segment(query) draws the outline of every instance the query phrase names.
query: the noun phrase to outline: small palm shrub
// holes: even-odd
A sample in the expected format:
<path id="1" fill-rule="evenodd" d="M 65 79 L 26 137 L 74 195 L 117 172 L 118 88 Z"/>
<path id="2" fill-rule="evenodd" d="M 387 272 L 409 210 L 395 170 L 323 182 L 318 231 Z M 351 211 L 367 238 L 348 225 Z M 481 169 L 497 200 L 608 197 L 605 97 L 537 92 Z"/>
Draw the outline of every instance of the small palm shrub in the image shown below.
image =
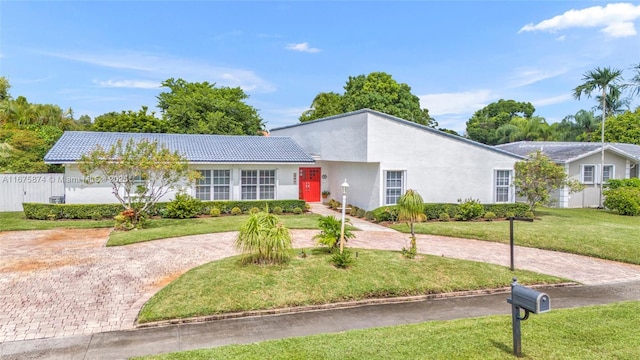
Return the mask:
<path id="1" fill-rule="evenodd" d="M 297 207 L 293 209 L 293 213 L 298 215 L 303 213 L 303 210 L 299 207 Z"/>
<path id="2" fill-rule="evenodd" d="M 282 207 L 277 206 L 272 209 L 272 212 L 277 215 L 281 215 L 283 212 L 283 211 Z"/>
<path id="3" fill-rule="evenodd" d="M 193 218 L 200 214 L 202 207 L 201 201 L 200 200 L 189 195 L 184 193 L 177 193 L 174 199 L 167 204 L 164 213 L 164 217 L 170 218 L 179 219 Z"/>
<path id="4" fill-rule="evenodd" d="M 267 212 L 259 212 L 251 215 L 247 221 L 241 228 L 236 241 L 236 247 L 242 253 L 241 262 L 245 264 L 272 264 L 285 263 L 291 258 L 293 250 L 291 233 L 279 220 L 278 216 Z"/>
<path id="5" fill-rule="evenodd" d="M 476 219 L 480 217 L 484 214 L 484 208 L 480 201 L 470 198 L 463 200 L 459 200 L 458 212 L 455 218 L 462 221 L 468 221 Z"/>
<path id="6" fill-rule="evenodd" d="M 221 214 L 221 210 L 219 208 L 215 207 L 211 208 L 211 209 L 209 213 L 211 217 L 219 217 Z"/>
<path id="7" fill-rule="evenodd" d="M 231 210 L 231 214 L 234 215 L 238 215 L 242 214 L 242 212 L 241 208 L 237 207 L 233 207 Z"/>
<path id="8" fill-rule="evenodd" d="M 341 220 L 338 220 L 335 216 L 322 216 L 318 221 L 318 227 L 320 228 L 321 232 L 312 238 L 318 241 L 318 244 L 326 246 L 332 249 L 338 249 L 341 232 Z M 350 223 L 350 219 L 345 219 L 345 225 L 344 236 L 345 242 L 354 237 L 356 236 L 345 226 Z"/>
<path id="9" fill-rule="evenodd" d="M 260 210 L 258 207 L 253 207 L 249 209 L 249 214 L 255 214 L 261 211 Z"/>
<path id="10" fill-rule="evenodd" d="M 355 259 L 352 252 L 349 249 L 345 248 L 342 253 L 336 250 L 332 253 L 331 257 L 331 261 L 335 267 L 342 269 L 347 269 L 355 263 Z"/>
<path id="11" fill-rule="evenodd" d="M 439 220 L 443 222 L 447 222 L 451 219 L 449 214 L 447 212 L 443 212 L 439 214 Z"/>

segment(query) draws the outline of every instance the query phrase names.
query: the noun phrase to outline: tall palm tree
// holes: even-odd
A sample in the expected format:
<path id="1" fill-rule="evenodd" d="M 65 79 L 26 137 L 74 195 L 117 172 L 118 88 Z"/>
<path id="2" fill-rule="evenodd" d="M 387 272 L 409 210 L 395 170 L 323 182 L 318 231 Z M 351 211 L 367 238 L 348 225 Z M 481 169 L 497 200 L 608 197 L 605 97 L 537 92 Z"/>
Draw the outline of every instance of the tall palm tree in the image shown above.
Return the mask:
<path id="1" fill-rule="evenodd" d="M 596 69 L 589 71 L 584 74 L 582 80 L 585 82 L 573 89 L 573 95 L 578 101 L 583 94 L 589 97 L 596 90 L 601 90 L 602 123 L 601 128 L 601 156 L 600 179 L 600 184 L 599 207 L 602 208 L 603 201 L 602 196 L 603 185 L 604 151 L 604 133 L 605 119 L 607 112 L 607 95 L 611 94 L 613 96 L 620 93 L 620 87 L 619 82 L 622 81 L 622 70 L 618 69 L 613 69 L 609 67 L 601 68 L 596 66 Z"/>

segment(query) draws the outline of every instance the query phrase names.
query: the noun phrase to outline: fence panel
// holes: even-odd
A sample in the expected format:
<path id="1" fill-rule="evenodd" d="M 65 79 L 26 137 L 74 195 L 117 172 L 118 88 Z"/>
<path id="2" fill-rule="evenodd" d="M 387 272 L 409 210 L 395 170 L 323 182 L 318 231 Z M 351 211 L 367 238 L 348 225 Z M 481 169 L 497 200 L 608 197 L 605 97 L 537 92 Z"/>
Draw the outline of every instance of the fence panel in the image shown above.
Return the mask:
<path id="1" fill-rule="evenodd" d="M 57 196 L 64 196 L 64 174 L 54 173 L 45 173 L 41 174 L 0 174 L 0 211 L 22 211 L 22 202 L 49 203 L 50 197 Z"/>

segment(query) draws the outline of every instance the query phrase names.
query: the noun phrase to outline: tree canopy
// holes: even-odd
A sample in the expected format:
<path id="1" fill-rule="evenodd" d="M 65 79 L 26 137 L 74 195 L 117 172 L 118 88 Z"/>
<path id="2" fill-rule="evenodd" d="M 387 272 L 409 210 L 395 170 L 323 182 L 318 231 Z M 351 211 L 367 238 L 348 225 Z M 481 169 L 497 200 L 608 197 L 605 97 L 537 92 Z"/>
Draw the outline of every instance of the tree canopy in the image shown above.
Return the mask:
<path id="1" fill-rule="evenodd" d="M 531 103 L 500 99 L 499 101 L 492 103 L 477 111 L 474 114 L 466 123 L 466 129 L 467 137 L 471 139 L 485 144 L 494 145 L 507 142 L 521 140 L 540 140 L 545 137 L 545 131 L 544 126 L 548 125 L 544 119 L 539 117 L 531 121 L 535 108 Z"/>
<path id="2" fill-rule="evenodd" d="M 566 186 L 568 187 L 570 192 L 575 192 L 581 190 L 581 186 L 578 182 L 569 179 L 563 167 L 555 163 L 541 152 L 537 151 L 529 155 L 529 159 L 516 162 L 515 167 L 514 185 L 518 196 L 525 198 L 532 211 L 539 205 L 547 205 L 550 201 L 550 194 L 554 191 Z"/>
<path id="3" fill-rule="evenodd" d="M 111 112 L 96 117 L 92 126 L 91 130 L 95 131 L 112 132 L 150 133 L 166 133 L 169 127 L 167 121 L 157 118 L 154 113 L 147 113 L 148 109 L 145 105 L 137 112 L 131 111 Z"/>
<path id="4" fill-rule="evenodd" d="M 615 142 L 628 143 L 640 145 L 640 106 L 634 111 L 627 111 L 621 114 L 615 115 L 607 119 L 605 125 L 605 141 L 610 142 Z"/>
<path id="5" fill-rule="evenodd" d="M 437 127 L 437 122 L 429 114 L 428 109 L 421 107 L 419 98 L 411 93 L 411 89 L 406 83 L 399 83 L 393 79 L 391 75 L 383 72 L 373 72 L 368 75 L 349 76 L 344 89 L 344 95 L 332 92 L 321 92 L 314 99 L 311 105 L 311 109 L 306 111 L 298 119 L 303 122 L 367 108 L 378 111 L 426 126 Z"/>
<path id="6" fill-rule="evenodd" d="M 162 112 L 163 119 L 167 121 L 170 132 L 176 133 L 199 134 L 248 135 L 259 135 L 264 129 L 264 124 L 256 109 L 244 102 L 248 97 L 240 87 L 218 87 L 207 82 L 187 82 L 182 79 L 177 79 L 170 78 L 162 83 L 162 87 L 166 87 L 170 89 L 158 95 L 158 107 Z"/>
<path id="7" fill-rule="evenodd" d="M 130 221 L 134 226 L 147 215 L 151 208 L 165 195 L 170 191 L 178 189 L 182 185 L 188 185 L 196 176 L 188 167 L 188 161 L 177 152 L 172 152 L 163 145 L 145 140 L 138 142 L 131 139 L 125 143 L 120 140 L 108 149 L 98 146 L 91 152 L 83 155 L 78 163 L 79 169 L 86 179 L 97 179 L 111 184 L 115 198 L 122 204 L 124 209 L 131 211 Z"/>

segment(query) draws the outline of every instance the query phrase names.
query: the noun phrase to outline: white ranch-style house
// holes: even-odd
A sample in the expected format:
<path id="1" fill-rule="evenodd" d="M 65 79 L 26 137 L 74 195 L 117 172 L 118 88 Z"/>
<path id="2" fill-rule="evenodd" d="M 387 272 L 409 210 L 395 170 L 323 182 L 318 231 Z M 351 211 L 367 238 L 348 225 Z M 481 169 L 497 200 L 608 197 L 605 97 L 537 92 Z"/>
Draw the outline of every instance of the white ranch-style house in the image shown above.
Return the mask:
<path id="1" fill-rule="evenodd" d="M 130 139 L 156 141 L 185 156 L 192 168 L 203 175 L 193 186 L 183 188 L 191 195 L 203 200 L 303 199 L 308 202 L 320 202 L 322 191 L 330 191 L 332 198 L 341 199 L 341 183 L 346 179 L 350 185 L 348 196 L 348 203 L 369 210 L 382 206 L 395 204 L 400 196 L 409 188 L 417 190 L 427 202 L 455 203 L 460 199 L 474 198 L 484 203 L 511 203 L 516 201 L 512 184 L 514 164 L 524 156 L 479 143 L 372 110 L 365 109 L 349 113 L 299 124 L 273 129 L 270 136 L 241 136 L 84 132 L 65 132 L 45 157 L 45 162 L 51 164 L 63 164 L 65 168 L 65 203 L 112 203 L 116 201 L 108 182 L 86 183 L 76 164 L 81 156 L 93 150 L 98 144 L 106 149 L 121 139 L 124 143 Z M 170 192 L 164 200 L 170 200 L 175 194 Z"/>

